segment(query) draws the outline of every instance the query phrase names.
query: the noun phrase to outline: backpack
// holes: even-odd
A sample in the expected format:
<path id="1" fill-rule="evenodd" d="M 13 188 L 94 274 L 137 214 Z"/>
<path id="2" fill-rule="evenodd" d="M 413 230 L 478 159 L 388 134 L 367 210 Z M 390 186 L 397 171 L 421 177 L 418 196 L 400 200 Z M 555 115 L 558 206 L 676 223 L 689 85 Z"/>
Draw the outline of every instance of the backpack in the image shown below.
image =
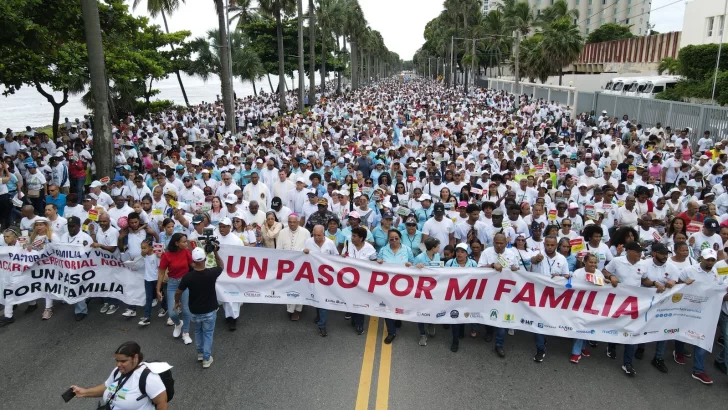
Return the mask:
<path id="1" fill-rule="evenodd" d="M 174 396 L 174 385 L 175 381 L 172 375 L 171 368 L 159 374 L 158 375 L 165 387 L 167 395 L 167 402 L 171 401 Z M 147 378 L 151 371 L 150 369 L 145 367 L 142 372 L 139 379 L 139 388 L 141 395 L 138 400 L 140 400 L 146 397 L 148 398 L 146 391 L 146 384 Z M 114 377 L 118 376 L 119 371 L 117 368 L 114 373 Z M 148 363 L 154 363 L 153 361 Z"/>

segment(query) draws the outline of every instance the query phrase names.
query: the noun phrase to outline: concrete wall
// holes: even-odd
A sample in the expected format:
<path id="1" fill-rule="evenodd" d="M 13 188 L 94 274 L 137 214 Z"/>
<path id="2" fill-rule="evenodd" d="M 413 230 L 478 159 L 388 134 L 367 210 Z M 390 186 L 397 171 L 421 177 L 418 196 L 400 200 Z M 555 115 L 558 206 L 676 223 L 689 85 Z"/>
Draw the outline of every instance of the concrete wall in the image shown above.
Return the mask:
<path id="1" fill-rule="evenodd" d="M 650 36 L 636 37 L 629 39 L 611 41 L 607 42 L 586 44 L 580 56 L 575 65 L 578 72 L 632 71 L 639 72 L 655 69 L 658 62 L 666 57 L 677 58 L 681 36 L 681 32 L 671 32 Z"/>
<path id="2" fill-rule="evenodd" d="M 723 18 L 725 7 L 725 0 L 690 0 L 686 2 L 683 22 L 684 32 L 680 42 L 680 48 L 690 45 L 698 45 L 716 43 L 720 43 L 721 22 Z M 723 29 L 723 42 L 728 41 L 728 36 Z M 709 26 L 712 18 L 712 30 Z"/>

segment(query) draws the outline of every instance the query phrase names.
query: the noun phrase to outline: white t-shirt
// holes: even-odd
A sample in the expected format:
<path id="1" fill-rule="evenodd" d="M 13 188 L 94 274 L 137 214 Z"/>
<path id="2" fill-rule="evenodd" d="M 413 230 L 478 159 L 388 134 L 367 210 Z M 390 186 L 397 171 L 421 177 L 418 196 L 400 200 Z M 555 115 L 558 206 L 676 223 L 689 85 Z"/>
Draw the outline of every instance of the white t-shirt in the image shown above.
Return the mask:
<path id="1" fill-rule="evenodd" d="M 585 247 L 589 253 L 593 254 L 597 257 L 598 261 L 597 269 L 600 270 L 604 268 L 606 264 L 612 260 L 613 256 L 607 245 L 601 242 L 597 248 L 590 246 L 588 242 L 586 242 Z"/>
<path id="2" fill-rule="evenodd" d="M 145 389 L 149 399 L 145 398 L 137 401 L 142 395 L 139 389 L 139 382 L 144 366 L 140 366 L 138 369 L 134 370 L 130 377 L 123 385 L 112 401 L 111 408 L 115 410 L 154 410 L 156 406 L 150 401 L 166 390 L 161 378 L 156 374 L 150 372 L 147 377 Z M 106 388 L 103 394 L 102 399 L 105 403 L 117 389 L 121 375 L 120 373 L 115 377 L 116 370 L 115 368 L 105 382 Z"/>
<path id="3" fill-rule="evenodd" d="M 604 269 L 611 274 L 615 275 L 619 280 L 619 282 L 627 286 L 632 286 L 641 287 L 642 272 L 638 269 L 640 262 L 633 265 L 627 259 L 626 255 L 612 259 L 604 268 Z"/>
<path id="4" fill-rule="evenodd" d="M 334 242 L 330 239 L 325 237 L 323 245 L 319 247 L 315 242 L 315 239 L 312 237 L 306 240 L 304 245 L 304 249 L 308 249 L 310 253 L 311 252 L 316 253 L 320 253 L 332 255 L 338 255 L 338 251 Z"/>
<path id="5" fill-rule="evenodd" d="M 55 221 L 50 222 L 54 237 L 58 237 L 59 238 L 63 236 L 67 231 L 67 221 L 65 217 L 58 216 Z"/>
<path id="6" fill-rule="evenodd" d="M 637 271 L 641 274 L 643 279 L 646 278 L 652 281 L 660 282 L 664 285 L 670 281 L 678 281 L 680 277 L 680 272 L 679 268 L 668 260 L 664 265 L 656 265 L 652 257 L 638 262 Z"/>
<path id="7" fill-rule="evenodd" d="M 438 221 L 434 218 L 430 218 L 423 226 L 422 233 L 435 238 L 439 240 L 441 244 L 440 251 L 441 257 L 444 253 L 444 246 L 450 243 L 449 235 L 454 232 L 454 225 L 452 221 L 443 217 L 443 221 Z"/>
<path id="8" fill-rule="evenodd" d="M 564 275 L 569 273 L 568 263 L 565 257 L 560 253 L 556 252 L 553 258 L 550 258 L 543 252 L 544 259 L 539 263 L 533 265 L 532 270 L 533 272 L 548 276 L 555 275 Z"/>
<path id="9" fill-rule="evenodd" d="M 695 255 L 699 255 L 704 249 L 712 249 L 717 252 L 723 249 L 723 244 L 720 235 L 714 233 L 711 237 L 706 236 L 703 232 L 697 232 L 689 237 L 688 243 L 690 243 L 691 239 L 694 238 L 694 242 L 692 246 L 693 252 Z"/>

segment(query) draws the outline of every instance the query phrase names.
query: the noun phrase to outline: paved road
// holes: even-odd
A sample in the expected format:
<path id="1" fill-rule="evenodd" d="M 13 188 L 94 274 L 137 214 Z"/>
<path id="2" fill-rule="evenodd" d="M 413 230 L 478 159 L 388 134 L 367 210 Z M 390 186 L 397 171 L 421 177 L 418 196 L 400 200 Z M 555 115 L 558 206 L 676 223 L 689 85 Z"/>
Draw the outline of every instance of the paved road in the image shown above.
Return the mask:
<path id="1" fill-rule="evenodd" d="M 95 408 L 91 400 L 75 399 L 66 406 L 59 395 L 72 383 L 88 386 L 103 382 L 113 367 L 113 351 L 122 341 L 135 340 L 141 344 L 147 359 L 167 361 L 175 366 L 176 395 L 169 408 L 212 409 L 435 409 L 574 408 L 704 409 L 723 408 L 728 401 L 728 376 L 718 374 L 712 365 L 712 355 L 707 358 L 707 370 L 716 382 L 713 386 L 704 386 L 690 378 L 691 366 L 682 367 L 669 360 L 670 374 L 661 374 L 649 364 L 649 360 L 636 361 L 637 378 L 631 379 L 622 373 L 619 360 L 614 361 L 604 356 L 604 345 L 592 350 L 594 354 L 577 365 L 568 362 L 571 341 L 550 337 L 546 360 L 539 365 L 531 360 L 535 350 L 532 335 L 521 331 L 506 339 L 507 358 L 499 359 L 492 350 L 493 343 L 485 343 L 481 338 L 464 340 L 458 353 L 449 352 L 450 332 L 438 327 L 438 334 L 424 347 L 418 346 L 416 325 L 406 322 L 391 346 L 383 345 L 383 321 L 372 319 L 364 335 L 358 337 L 341 313 L 330 313 L 329 337 L 321 338 L 312 322 L 314 310 L 305 306 L 302 321 L 295 323 L 288 321 L 284 306 L 244 305 L 237 333 L 228 332 L 221 314 L 218 319 L 213 352 L 216 361 L 210 369 L 203 370 L 196 360 L 194 345 L 186 346 L 171 337 L 171 329 L 158 318 L 148 328 L 141 328 L 118 313 L 112 317 L 98 313 L 99 302 L 91 302 L 91 315 L 82 322 L 74 322 L 71 307 L 56 307 L 54 317 L 48 322 L 40 321 L 40 310 L 25 316 L 21 305 L 15 325 L 0 329 L 0 409 L 40 410 Z M 645 358 L 651 358 L 654 349 L 649 346 Z"/>

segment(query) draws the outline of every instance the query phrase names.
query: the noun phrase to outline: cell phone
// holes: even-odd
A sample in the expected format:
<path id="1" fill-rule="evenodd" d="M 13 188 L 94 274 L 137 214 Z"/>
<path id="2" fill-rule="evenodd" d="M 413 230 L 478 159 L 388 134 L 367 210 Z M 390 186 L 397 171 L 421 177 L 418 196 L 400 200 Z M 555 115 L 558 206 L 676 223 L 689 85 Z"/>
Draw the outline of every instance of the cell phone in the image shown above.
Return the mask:
<path id="1" fill-rule="evenodd" d="M 76 396 L 76 394 L 71 387 L 62 394 L 62 399 L 63 397 L 64 402 L 68 403 L 70 400 Z"/>

